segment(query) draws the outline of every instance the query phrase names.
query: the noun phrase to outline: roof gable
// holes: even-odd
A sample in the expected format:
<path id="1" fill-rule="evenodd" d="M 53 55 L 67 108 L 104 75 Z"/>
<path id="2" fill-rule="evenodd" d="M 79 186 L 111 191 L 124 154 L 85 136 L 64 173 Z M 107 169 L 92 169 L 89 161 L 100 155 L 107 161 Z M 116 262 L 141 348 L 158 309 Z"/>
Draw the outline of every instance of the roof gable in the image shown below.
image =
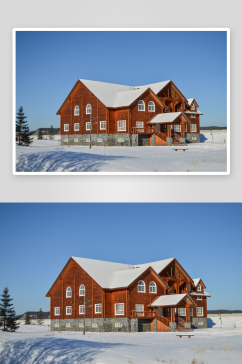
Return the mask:
<path id="1" fill-rule="evenodd" d="M 172 306 L 176 306 L 180 304 L 183 300 L 187 303 L 185 304 L 190 304 L 196 306 L 197 306 L 195 302 L 193 301 L 191 297 L 186 294 L 174 294 L 170 295 L 166 295 L 160 296 L 153 301 L 149 306 L 152 307 L 164 307 L 168 306 L 168 307 Z"/>
<path id="2" fill-rule="evenodd" d="M 196 108 L 200 106 L 198 104 L 195 99 L 196 98 L 191 98 L 187 99 L 187 100 L 190 107 L 193 102 L 194 102 L 194 103 L 196 107 Z"/>
<path id="3" fill-rule="evenodd" d="M 172 123 L 176 121 L 177 119 L 181 119 L 181 120 L 186 122 L 190 124 L 191 123 L 189 119 L 186 116 L 186 115 L 181 112 L 167 112 L 169 113 L 164 113 L 155 115 L 147 124 L 155 124 L 168 123 Z"/>
<path id="4" fill-rule="evenodd" d="M 196 288 L 199 283 L 200 283 L 204 289 L 205 288 L 207 287 L 205 285 L 201 278 L 195 278 L 197 279 L 193 279 L 193 281 Z"/>

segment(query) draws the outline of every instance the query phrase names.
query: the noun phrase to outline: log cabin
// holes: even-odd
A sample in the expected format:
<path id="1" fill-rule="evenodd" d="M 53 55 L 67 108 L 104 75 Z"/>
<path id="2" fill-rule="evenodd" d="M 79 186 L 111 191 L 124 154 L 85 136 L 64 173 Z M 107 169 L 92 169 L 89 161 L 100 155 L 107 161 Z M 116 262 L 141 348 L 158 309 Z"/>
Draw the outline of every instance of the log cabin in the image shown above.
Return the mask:
<path id="1" fill-rule="evenodd" d="M 167 146 L 200 142 L 200 116 L 202 112 L 198 110 L 199 106 L 195 98 L 187 99 L 171 80 L 156 83 L 143 86 L 130 86 L 79 79 L 61 106 L 57 113 L 60 117 L 60 132 L 62 145 L 80 145 L 113 146 Z"/>
<path id="2" fill-rule="evenodd" d="M 205 290 L 205 285 L 200 278 L 192 279 L 175 258 L 168 259 L 145 264 L 133 265 L 109 262 L 76 257 L 71 257 L 48 292 L 46 296 L 50 298 L 50 308 L 51 330 L 56 331 L 83 331 L 84 327 L 86 331 L 103 331 L 107 332 L 116 331 L 128 332 L 149 331 L 189 331 L 194 328 L 207 328 L 207 297 L 211 297 Z"/>

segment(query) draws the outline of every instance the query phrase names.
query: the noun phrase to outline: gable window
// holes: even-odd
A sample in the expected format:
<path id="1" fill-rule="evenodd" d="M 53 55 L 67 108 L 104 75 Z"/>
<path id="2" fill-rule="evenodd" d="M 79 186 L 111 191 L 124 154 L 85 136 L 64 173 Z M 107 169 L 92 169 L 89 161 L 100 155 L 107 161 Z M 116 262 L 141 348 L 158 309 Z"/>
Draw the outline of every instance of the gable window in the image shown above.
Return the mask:
<path id="1" fill-rule="evenodd" d="M 74 116 L 78 116 L 79 114 L 79 107 L 77 106 L 75 106 L 74 111 Z"/>
<path id="2" fill-rule="evenodd" d="M 195 106 L 193 102 L 191 105 L 191 110 L 195 110 Z"/>
<path id="3" fill-rule="evenodd" d="M 149 289 L 150 293 L 156 293 L 157 291 L 156 283 L 155 282 L 151 282 L 149 286 Z"/>
<path id="4" fill-rule="evenodd" d="M 197 116 L 195 114 L 191 114 L 191 118 L 195 118 Z"/>
<path id="5" fill-rule="evenodd" d="M 102 310 L 101 309 L 101 304 L 95 304 L 95 313 L 97 314 L 101 314 Z"/>
<path id="6" fill-rule="evenodd" d="M 64 124 L 64 132 L 68 132 L 69 130 L 69 124 Z"/>
<path id="7" fill-rule="evenodd" d="M 186 316 L 186 308 L 178 308 L 178 315 L 182 316 Z"/>
<path id="8" fill-rule="evenodd" d="M 106 130 L 106 121 L 100 121 L 100 130 Z"/>
<path id="9" fill-rule="evenodd" d="M 86 114 L 91 114 L 92 112 L 91 105 L 89 104 L 87 104 L 86 109 Z"/>
<path id="10" fill-rule="evenodd" d="M 155 105 L 153 101 L 150 101 L 148 105 L 148 108 L 149 112 L 155 112 Z"/>
<path id="11" fill-rule="evenodd" d="M 145 111 L 145 105 L 144 101 L 140 100 L 138 103 L 138 111 Z"/>
<path id="12" fill-rule="evenodd" d="M 174 131 L 177 132 L 181 132 L 181 125 L 179 125 L 175 124 L 174 127 Z"/>
<path id="13" fill-rule="evenodd" d="M 197 300 L 202 300 L 202 296 L 197 296 Z"/>
<path id="14" fill-rule="evenodd" d="M 197 130 L 197 125 L 195 124 L 191 124 L 190 127 L 190 131 L 192 132 L 196 132 Z"/>
<path id="15" fill-rule="evenodd" d="M 124 303 L 118 303 L 114 304 L 115 308 L 115 315 L 124 315 Z"/>
<path id="16" fill-rule="evenodd" d="M 201 284 L 198 284 L 197 287 L 197 291 L 201 291 Z"/>
<path id="17" fill-rule="evenodd" d="M 79 123 L 75 123 L 74 126 L 74 131 L 79 131 Z"/>
<path id="18" fill-rule="evenodd" d="M 71 297 L 72 296 L 72 292 L 71 287 L 67 287 L 66 292 L 66 297 Z"/>
<path id="19" fill-rule="evenodd" d="M 66 306 L 66 315 L 71 315 L 72 313 L 72 307 L 70 306 Z"/>
<path id="20" fill-rule="evenodd" d="M 126 120 L 119 120 L 117 121 L 118 125 L 118 131 L 126 131 Z"/>
<path id="21" fill-rule="evenodd" d="M 54 314 L 55 315 L 60 315 L 60 307 L 55 307 Z"/>
<path id="22" fill-rule="evenodd" d="M 145 292 L 145 283 L 143 281 L 139 281 L 138 284 L 138 292 Z"/>
<path id="23" fill-rule="evenodd" d="M 82 284 L 79 289 L 79 296 L 85 296 L 85 286 Z"/>
<path id="24" fill-rule="evenodd" d="M 90 130 L 91 128 L 91 122 L 86 122 L 86 130 Z"/>
<path id="25" fill-rule="evenodd" d="M 83 305 L 79 305 L 79 314 L 84 314 L 85 312 L 85 306 Z"/>
<path id="26" fill-rule="evenodd" d="M 197 307 L 197 316 L 203 316 L 203 307 Z"/>

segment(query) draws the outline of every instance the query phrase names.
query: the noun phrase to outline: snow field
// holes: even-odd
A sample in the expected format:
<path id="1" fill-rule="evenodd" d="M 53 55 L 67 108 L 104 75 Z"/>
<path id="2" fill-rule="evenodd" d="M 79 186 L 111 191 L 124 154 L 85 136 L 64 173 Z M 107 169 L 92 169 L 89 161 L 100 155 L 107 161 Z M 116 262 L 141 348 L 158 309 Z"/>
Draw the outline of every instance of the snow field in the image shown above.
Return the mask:
<path id="1" fill-rule="evenodd" d="M 23 324 L 17 333 L 6 333 L 0 332 L 0 360 L 6 364 L 19 363 L 29 364 L 36 363 L 59 363 L 72 364 L 76 363 L 113 364 L 129 363 L 127 364 L 152 363 L 189 364 L 223 364 L 227 363 L 240 364 L 242 355 L 242 316 L 234 316 L 226 318 L 222 316 L 222 329 L 219 317 L 210 317 L 212 328 L 201 330 L 194 330 L 192 338 L 185 337 L 179 338 L 176 333 L 91 333 L 87 332 L 85 336 L 81 333 L 69 332 L 52 332 L 48 331 L 48 325 L 44 326 L 45 330 L 37 325 L 31 325 L 27 327 Z"/>

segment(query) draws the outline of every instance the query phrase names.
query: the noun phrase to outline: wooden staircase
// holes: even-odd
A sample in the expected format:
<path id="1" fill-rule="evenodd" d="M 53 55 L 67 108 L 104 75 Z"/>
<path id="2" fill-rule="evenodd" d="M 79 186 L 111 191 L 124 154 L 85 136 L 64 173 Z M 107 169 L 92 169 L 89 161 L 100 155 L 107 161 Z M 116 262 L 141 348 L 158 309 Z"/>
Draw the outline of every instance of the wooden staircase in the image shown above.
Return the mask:
<path id="1" fill-rule="evenodd" d="M 161 315 L 157 312 L 157 320 L 158 320 L 167 326 L 170 327 L 169 325 L 170 323 L 169 319 Z"/>
<path id="2" fill-rule="evenodd" d="M 177 133 L 173 132 L 173 141 L 172 145 L 175 146 L 187 146 L 187 144 L 183 142 L 180 142 L 180 137 Z"/>
<path id="3" fill-rule="evenodd" d="M 175 320 L 177 324 L 177 328 L 176 331 L 181 332 L 191 332 L 194 330 L 185 327 L 185 325 L 184 327 L 185 321 L 179 317 L 177 313 L 175 313 Z"/>
<path id="4" fill-rule="evenodd" d="M 155 129 L 155 132 L 154 132 L 156 136 L 160 137 L 160 138 L 166 142 L 166 138 L 167 138 L 166 134 L 163 133 Z"/>

